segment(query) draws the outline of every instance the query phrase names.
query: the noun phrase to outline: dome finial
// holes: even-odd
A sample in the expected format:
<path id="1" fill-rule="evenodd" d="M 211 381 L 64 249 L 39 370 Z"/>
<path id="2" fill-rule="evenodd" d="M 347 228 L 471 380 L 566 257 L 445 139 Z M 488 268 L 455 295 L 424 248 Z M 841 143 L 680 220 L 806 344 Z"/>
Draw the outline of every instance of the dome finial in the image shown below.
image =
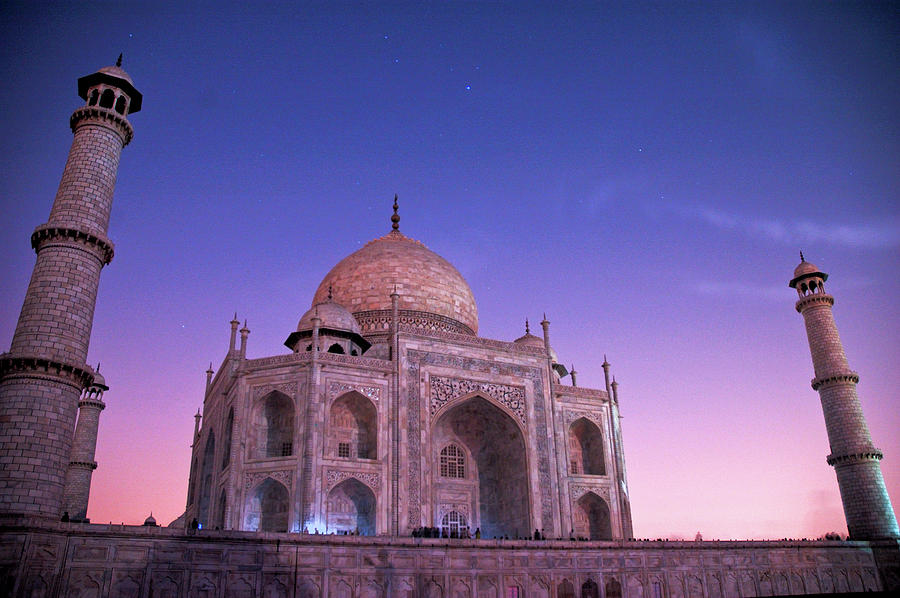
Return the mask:
<path id="1" fill-rule="evenodd" d="M 530 332 L 529 321 L 527 317 L 525 320 L 525 330 L 526 334 L 530 334 Z"/>
<path id="2" fill-rule="evenodd" d="M 393 215 L 391 216 L 392 228 L 393 231 L 398 231 L 400 218 L 398 214 L 398 196 L 399 195 L 395 194 L 393 205 Z"/>
<path id="3" fill-rule="evenodd" d="M 122 65 L 123 53 L 120 53 L 116 62 L 116 67 L 121 67 Z"/>
<path id="4" fill-rule="evenodd" d="M 800 250 L 800 253 L 801 263 L 805 262 L 805 259 L 802 250 Z"/>

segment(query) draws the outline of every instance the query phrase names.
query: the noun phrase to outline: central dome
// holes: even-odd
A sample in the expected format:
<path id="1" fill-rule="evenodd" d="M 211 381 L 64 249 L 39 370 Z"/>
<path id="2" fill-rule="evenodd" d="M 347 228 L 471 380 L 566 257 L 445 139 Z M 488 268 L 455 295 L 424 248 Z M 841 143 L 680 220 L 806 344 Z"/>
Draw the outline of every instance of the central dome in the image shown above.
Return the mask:
<path id="1" fill-rule="evenodd" d="M 438 330 L 476 334 L 478 327 L 477 306 L 470 287 L 454 266 L 418 241 L 408 238 L 397 230 L 392 230 L 389 234 L 371 241 L 339 262 L 324 278 L 318 288 L 312 301 L 313 305 L 328 301 L 330 288 L 334 301 L 346 307 L 360 322 L 364 334 L 384 331 L 391 311 L 391 294 L 396 287 L 402 323 L 411 323 L 423 329 Z"/>

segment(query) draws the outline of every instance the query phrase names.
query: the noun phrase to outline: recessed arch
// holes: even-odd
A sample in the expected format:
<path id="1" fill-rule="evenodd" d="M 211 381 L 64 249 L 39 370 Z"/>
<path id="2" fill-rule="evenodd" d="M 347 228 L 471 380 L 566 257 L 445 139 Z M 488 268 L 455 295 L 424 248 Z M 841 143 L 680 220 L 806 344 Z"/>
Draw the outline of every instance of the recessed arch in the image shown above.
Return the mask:
<path id="1" fill-rule="evenodd" d="M 245 506 L 244 525 L 244 530 L 249 531 L 278 532 L 287 532 L 289 519 L 289 494 L 287 489 L 284 485 L 268 476 L 248 495 L 247 502 Z"/>
<path id="2" fill-rule="evenodd" d="M 124 95 L 119 95 L 116 101 L 115 106 L 115 111 L 123 116 L 125 113 L 126 103 L 126 99 Z"/>
<path id="3" fill-rule="evenodd" d="M 109 109 L 113 108 L 115 97 L 115 92 L 111 89 L 107 88 L 102 92 L 99 103 L 100 107 Z"/>
<path id="4" fill-rule="evenodd" d="M 615 578 L 610 578 L 606 584 L 605 590 L 606 598 L 622 598 L 622 587 L 619 581 Z"/>
<path id="5" fill-rule="evenodd" d="M 582 416 L 570 425 L 568 433 L 569 465 L 571 474 L 590 475 L 606 475 L 603 445 L 603 438 L 599 427 L 593 422 Z"/>
<path id="6" fill-rule="evenodd" d="M 251 419 L 250 458 L 262 459 L 267 458 L 284 457 L 293 455 L 294 409 L 294 404 L 291 398 L 278 391 L 272 391 L 257 401 Z"/>
<path id="7" fill-rule="evenodd" d="M 557 598 L 576 598 L 575 593 L 574 585 L 568 579 L 564 579 L 559 585 L 557 589 Z"/>
<path id="8" fill-rule="evenodd" d="M 345 354 L 344 348 L 341 344 L 337 343 L 333 343 L 327 350 L 328 353 L 341 354 Z"/>
<path id="9" fill-rule="evenodd" d="M 348 478 L 336 486 L 328 493 L 327 502 L 327 532 L 357 533 L 369 536 L 376 535 L 376 497 L 370 488 L 355 478 Z"/>
<path id="10" fill-rule="evenodd" d="M 205 446 L 202 462 L 200 476 L 200 492 L 197 518 L 200 525 L 204 527 L 208 527 L 210 523 L 210 507 L 214 466 L 215 450 L 215 442 L 214 433 L 210 430 Z"/>
<path id="11" fill-rule="evenodd" d="M 581 589 L 581 598 L 599 598 L 599 588 L 596 582 L 589 578 L 582 584 Z M 619 596 L 621 597 L 621 590 Z M 606 595 L 609 598 L 609 594 Z"/>
<path id="12" fill-rule="evenodd" d="M 477 394 L 455 401 L 436 415 L 431 435 L 432 453 L 438 462 L 436 481 L 446 480 L 440 477 L 440 451 L 451 443 L 459 443 L 472 460 L 466 463 L 466 479 L 471 479 L 472 488 L 453 488 L 453 493 L 465 492 L 469 496 L 470 514 L 469 527 L 480 528 L 482 537 L 515 537 L 531 531 L 529 481 L 524 432 L 514 416 L 483 396 Z M 436 484 L 435 492 L 447 490 Z M 439 498 L 435 496 L 434 502 L 439 503 Z"/>
<path id="13" fill-rule="evenodd" d="M 442 405 L 435 411 L 432 417 L 432 421 L 438 421 L 443 415 L 457 406 L 476 398 L 486 402 L 509 417 L 519 430 L 524 437 L 526 434 L 526 427 L 519 414 L 512 411 L 509 407 L 489 396 L 476 390 L 453 398 Z"/>
<path id="14" fill-rule="evenodd" d="M 234 420 L 234 408 L 230 408 L 226 419 L 223 437 L 223 447 L 221 468 L 224 469 L 230 464 L 231 450 L 233 430 Z"/>
<path id="15" fill-rule="evenodd" d="M 217 527 L 221 529 L 225 529 L 226 510 L 227 502 L 227 497 L 225 489 L 223 488 L 220 493 L 219 497 L 218 508 L 218 515 L 216 519 L 216 523 Z"/>
<path id="16" fill-rule="evenodd" d="M 336 398 L 329 408 L 329 431 L 326 449 L 328 457 L 359 459 L 377 459 L 377 409 L 371 400 L 356 391 L 351 391 Z"/>
<path id="17" fill-rule="evenodd" d="M 575 507 L 573 511 L 573 529 L 577 537 L 593 540 L 612 540 L 612 531 L 609 507 L 603 499 L 593 492 L 587 492 L 575 502 Z"/>

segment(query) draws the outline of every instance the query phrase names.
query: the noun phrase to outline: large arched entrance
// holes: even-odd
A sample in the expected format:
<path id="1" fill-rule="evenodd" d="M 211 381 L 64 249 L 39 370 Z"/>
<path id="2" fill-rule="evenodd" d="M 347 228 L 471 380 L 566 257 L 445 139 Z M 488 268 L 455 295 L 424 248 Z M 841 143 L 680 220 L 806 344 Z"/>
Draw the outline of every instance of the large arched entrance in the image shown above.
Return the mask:
<path id="1" fill-rule="evenodd" d="M 480 396 L 475 396 L 453 406 L 439 416 L 432 430 L 432 456 L 435 467 L 435 493 L 434 502 L 436 515 L 441 512 L 443 502 L 453 502 L 449 497 L 463 495 L 468 496 L 473 520 L 468 523 L 470 528 L 480 528 L 482 538 L 525 535 L 530 534 L 529 498 L 526 450 L 522 432 L 510 415 Z M 463 467 L 464 477 L 449 475 L 460 470 L 441 466 L 442 451 L 457 443 L 463 446 L 473 462 Z M 439 520 L 432 525 L 441 525 Z"/>
<path id="2" fill-rule="evenodd" d="M 271 478 L 267 478 L 254 489 L 248 498 L 244 519 L 244 531 L 281 532 L 288 532 L 289 510 L 289 494 L 285 486 Z"/>
<path id="3" fill-rule="evenodd" d="M 350 392 L 338 398 L 330 407 L 327 456 L 332 457 L 354 459 L 377 459 L 377 412 L 371 401 L 357 392 Z"/>
<path id="4" fill-rule="evenodd" d="M 251 459 L 260 459 L 290 456 L 294 454 L 293 445 L 294 417 L 294 405 L 290 397 L 277 391 L 273 391 L 256 402 L 251 420 L 251 429 L 249 446 Z"/>
<path id="5" fill-rule="evenodd" d="M 612 536 L 610 514 L 608 506 L 604 500 L 592 492 L 588 492 L 576 502 L 573 514 L 574 524 L 574 530 L 576 537 L 592 540 L 611 540 Z"/>
<path id="6" fill-rule="evenodd" d="M 356 479 L 350 478 L 337 485 L 329 492 L 327 500 L 327 531 L 353 533 L 357 532 L 361 535 L 372 536 L 376 534 L 375 517 L 375 497 L 371 489 Z"/>

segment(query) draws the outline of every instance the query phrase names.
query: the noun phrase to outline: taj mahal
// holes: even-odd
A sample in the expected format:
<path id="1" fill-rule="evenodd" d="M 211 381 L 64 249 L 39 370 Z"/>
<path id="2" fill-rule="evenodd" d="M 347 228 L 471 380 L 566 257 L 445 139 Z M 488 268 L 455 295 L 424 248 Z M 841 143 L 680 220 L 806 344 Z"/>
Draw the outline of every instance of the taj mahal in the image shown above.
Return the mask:
<path id="1" fill-rule="evenodd" d="M 247 358 L 248 328 L 235 314 L 223 360 L 208 370 L 202 409 L 196 414 L 185 513 L 167 527 L 90 523 L 88 508 L 106 381 L 86 360 L 101 270 L 115 255 L 107 233 L 119 160 L 134 134 L 129 117 L 141 109 L 143 97 L 120 62 L 78 79 L 77 93 L 84 102 L 69 119 L 74 138 L 49 218 L 30 237 L 37 258 L 10 349 L 0 356 L 0 592 L 9 596 L 433 598 L 641 598 L 730 597 L 900 590 L 900 532 L 856 391 L 859 376 L 850 368 L 831 312 L 834 296 L 825 291 L 828 275 L 802 256 L 788 283 L 805 326 L 830 445 L 829 463 L 835 470 L 849 532 L 849 541 L 654 541 L 634 539 L 617 384 L 610 364 L 603 357 L 604 388 L 584 388 L 552 347 L 550 321 L 523 322 L 523 335 L 513 340 L 479 337 L 478 306 L 468 283 L 451 263 L 402 231 L 398 197 L 380 235 L 340 261 L 324 276 L 294 330 L 286 330 L 283 352 L 260 358 Z"/>

